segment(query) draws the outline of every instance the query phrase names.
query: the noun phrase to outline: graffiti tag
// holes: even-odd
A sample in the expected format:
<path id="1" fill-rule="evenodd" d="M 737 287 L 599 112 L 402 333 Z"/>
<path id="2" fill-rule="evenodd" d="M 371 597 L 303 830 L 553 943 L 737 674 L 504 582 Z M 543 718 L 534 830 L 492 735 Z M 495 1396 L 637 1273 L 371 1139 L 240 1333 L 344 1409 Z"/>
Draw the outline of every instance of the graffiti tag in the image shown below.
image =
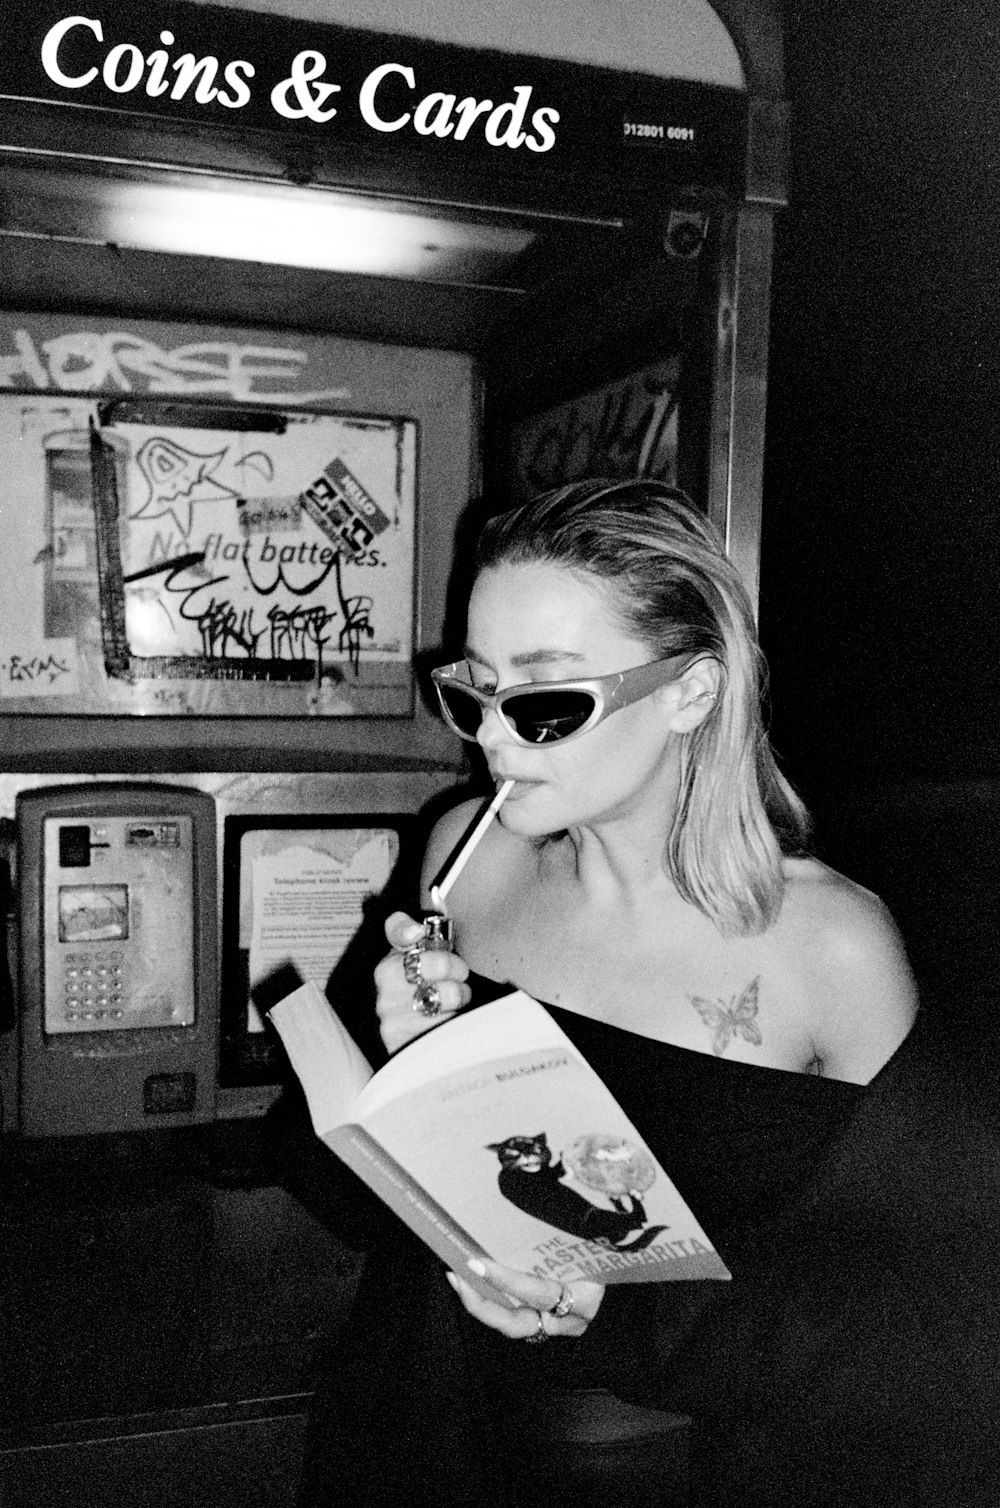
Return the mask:
<path id="1" fill-rule="evenodd" d="M 515 442 L 518 488 L 525 496 L 587 476 L 629 477 L 639 475 L 673 482 L 676 474 L 676 406 L 678 373 L 672 362 L 560 406 L 520 426 Z"/>
<path id="2" fill-rule="evenodd" d="M 25 658 L 13 653 L 8 661 L 3 662 L 3 668 L 8 682 L 13 685 L 22 685 L 41 682 L 50 685 L 72 673 L 74 667 L 66 660 L 51 654 L 41 656 L 35 655 Z"/>
<path id="3" fill-rule="evenodd" d="M 209 341 L 184 344 L 169 350 L 144 337 L 125 331 L 79 330 L 37 343 L 28 329 L 18 328 L 13 332 L 14 352 L 0 355 L 0 388 L 29 388 L 33 390 L 81 393 L 96 391 L 144 392 L 183 395 L 223 395 L 238 401 L 278 404 L 305 404 L 350 398 L 350 390 L 345 386 L 298 392 L 297 385 L 307 373 L 308 353 L 289 346 L 246 345 L 230 341 Z"/>

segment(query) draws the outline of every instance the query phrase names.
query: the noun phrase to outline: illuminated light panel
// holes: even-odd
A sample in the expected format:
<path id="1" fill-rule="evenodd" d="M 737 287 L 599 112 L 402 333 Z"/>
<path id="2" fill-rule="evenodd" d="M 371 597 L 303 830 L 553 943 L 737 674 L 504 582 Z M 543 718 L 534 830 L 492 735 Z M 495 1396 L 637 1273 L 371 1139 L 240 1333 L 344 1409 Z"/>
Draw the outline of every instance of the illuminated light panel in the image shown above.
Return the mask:
<path id="1" fill-rule="evenodd" d="M 244 185 L 217 179 L 164 179 L 140 183 L 89 174 L 74 175 L 32 170 L 12 176 L 4 200 L 2 230 L 111 244 L 131 249 L 230 259 L 324 271 L 463 283 L 495 280 L 536 239 L 529 230 L 456 218 L 442 219 L 403 207 L 360 202 L 339 194 L 267 184 Z"/>

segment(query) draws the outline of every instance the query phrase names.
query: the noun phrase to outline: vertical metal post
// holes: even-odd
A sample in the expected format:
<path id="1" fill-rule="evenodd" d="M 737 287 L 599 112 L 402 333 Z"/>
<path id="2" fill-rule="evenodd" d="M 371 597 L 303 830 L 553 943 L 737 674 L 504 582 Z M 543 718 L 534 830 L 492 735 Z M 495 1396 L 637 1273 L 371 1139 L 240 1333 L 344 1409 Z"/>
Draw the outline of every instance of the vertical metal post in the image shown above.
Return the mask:
<path id="1" fill-rule="evenodd" d="M 710 516 L 723 535 L 728 551 L 756 605 L 758 595 L 769 328 L 770 281 L 773 244 L 773 212 L 769 206 L 748 204 L 735 211 L 724 229 L 721 251 L 713 373 L 708 478 L 708 506 Z"/>

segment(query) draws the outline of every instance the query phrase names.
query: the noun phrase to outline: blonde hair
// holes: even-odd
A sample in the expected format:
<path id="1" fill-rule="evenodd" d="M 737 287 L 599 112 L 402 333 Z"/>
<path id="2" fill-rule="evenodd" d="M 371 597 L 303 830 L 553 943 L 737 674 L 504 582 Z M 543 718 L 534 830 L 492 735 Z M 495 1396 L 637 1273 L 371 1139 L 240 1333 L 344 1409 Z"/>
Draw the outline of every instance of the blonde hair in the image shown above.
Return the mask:
<path id="1" fill-rule="evenodd" d="M 766 674 L 749 597 L 713 526 L 684 493 L 660 482 L 589 480 L 560 487 L 486 522 L 474 560 L 476 573 L 498 565 L 544 561 L 564 566 L 602 589 L 609 608 L 629 634 L 647 645 L 654 660 L 687 653 L 711 656 L 722 668 L 718 696 L 709 715 L 682 740 L 680 797 L 666 848 L 669 871 L 681 894 L 711 919 L 723 935 L 749 935 L 765 931 L 777 917 L 783 894 L 782 856 L 804 848 L 810 824 L 804 806 L 777 768 L 762 718 Z"/>

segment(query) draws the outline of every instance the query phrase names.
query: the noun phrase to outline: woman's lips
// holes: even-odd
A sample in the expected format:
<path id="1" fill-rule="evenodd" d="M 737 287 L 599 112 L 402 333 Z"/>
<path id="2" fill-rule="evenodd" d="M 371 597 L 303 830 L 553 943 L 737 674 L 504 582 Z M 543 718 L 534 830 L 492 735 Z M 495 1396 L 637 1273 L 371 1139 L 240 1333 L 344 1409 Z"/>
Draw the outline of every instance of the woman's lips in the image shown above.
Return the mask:
<path id="1" fill-rule="evenodd" d="M 527 794 L 532 789 L 541 786 L 544 782 L 540 780 L 508 775 L 500 776 L 495 774 L 494 778 L 499 786 L 504 780 L 513 780 L 515 783 L 507 799 L 511 800 Z"/>

